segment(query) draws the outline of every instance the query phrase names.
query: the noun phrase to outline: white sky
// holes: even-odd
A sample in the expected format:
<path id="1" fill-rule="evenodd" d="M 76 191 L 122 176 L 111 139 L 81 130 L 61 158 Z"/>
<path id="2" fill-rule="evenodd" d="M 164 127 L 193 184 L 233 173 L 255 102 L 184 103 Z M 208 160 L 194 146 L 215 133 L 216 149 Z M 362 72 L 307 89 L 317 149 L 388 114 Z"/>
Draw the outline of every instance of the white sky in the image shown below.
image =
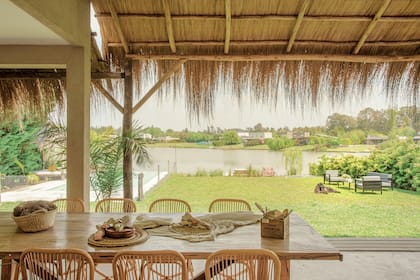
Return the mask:
<path id="1" fill-rule="evenodd" d="M 199 123 L 194 119 L 190 121 L 185 105 L 184 99 L 180 98 L 176 101 L 169 97 L 161 102 L 156 96 L 151 97 L 139 111 L 135 114 L 133 119 L 144 127 L 154 126 L 166 130 L 170 128 L 176 130 L 181 130 L 186 128 L 193 131 L 206 129 L 209 126 L 224 128 L 243 128 L 252 127 L 259 123 L 266 127 L 282 128 L 286 126 L 290 128 L 301 126 L 311 126 L 324 125 L 328 116 L 336 112 L 342 114 L 356 116 L 360 110 L 369 107 L 376 109 L 392 108 L 397 109 L 398 107 L 410 105 L 404 103 L 403 98 L 396 98 L 391 101 L 383 95 L 373 93 L 373 94 L 367 97 L 354 100 L 348 100 L 342 104 L 333 107 L 326 104 L 325 102 L 317 108 L 311 109 L 310 106 L 303 112 L 297 109 L 295 113 L 283 102 L 279 101 L 276 109 L 269 105 L 254 104 L 246 98 L 243 98 L 240 108 L 235 98 L 223 95 L 216 97 L 216 101 L 214 114 L 214 118 L 202 118 Z M 115 127 L 120 127 L 122 123 L 122 114 L 107 103 L 97 108 L 91 108 L 91 126 L 97 127 L 111 125 Z"/>

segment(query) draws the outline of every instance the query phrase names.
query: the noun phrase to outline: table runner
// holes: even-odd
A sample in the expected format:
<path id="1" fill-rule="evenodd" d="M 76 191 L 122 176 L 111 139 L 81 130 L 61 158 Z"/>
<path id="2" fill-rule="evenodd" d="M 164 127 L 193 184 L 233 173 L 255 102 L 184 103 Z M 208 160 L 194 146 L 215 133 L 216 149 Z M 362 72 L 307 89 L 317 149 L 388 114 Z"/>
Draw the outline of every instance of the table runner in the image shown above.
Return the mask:
<path id="1" fill-rule="evenodd" d="M 143 215 L 139 215 L 134 223 L 134 228 L 147 230 L 149 234 L 169 237 L 186 240 L 193 242 L 210 241 L 215 240 L 217 235 L 227 233 L 232 231 L 237 227 L 257 223 L 263 215 L 250 212 L 233 212 L 231 213 L 221 213 L 209 214 L 192 217 L 192 219 L 197 222 L 194 224 L 183 223 L 183 221 L 174 221 L 170 218 L 150 217 Z M 188 212 L 184 217 L 189 214 Z"/>

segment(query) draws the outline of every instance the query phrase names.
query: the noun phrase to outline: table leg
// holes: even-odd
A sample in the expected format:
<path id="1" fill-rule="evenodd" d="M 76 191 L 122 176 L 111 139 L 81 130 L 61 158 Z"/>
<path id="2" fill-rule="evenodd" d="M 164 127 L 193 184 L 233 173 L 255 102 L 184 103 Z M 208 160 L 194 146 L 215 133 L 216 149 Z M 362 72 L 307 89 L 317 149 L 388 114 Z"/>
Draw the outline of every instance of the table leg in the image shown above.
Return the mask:
<path id="1" fill-rule="evenodd" d="M 283 280 L 290 280 L 290 260 L 288 259 L 281 259 L 281 277 L 279 277 Z"/>

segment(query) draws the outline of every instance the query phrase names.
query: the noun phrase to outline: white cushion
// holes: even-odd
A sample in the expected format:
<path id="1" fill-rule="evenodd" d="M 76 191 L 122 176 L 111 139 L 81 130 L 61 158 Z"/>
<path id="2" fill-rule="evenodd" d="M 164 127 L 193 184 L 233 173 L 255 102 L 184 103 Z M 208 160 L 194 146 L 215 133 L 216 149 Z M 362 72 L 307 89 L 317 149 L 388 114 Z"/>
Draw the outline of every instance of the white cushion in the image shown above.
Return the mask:
<path id="1" fill-rule="evenodd" d="M 381 181 L 380 176 L 363 176 L 363 181 Z"/>

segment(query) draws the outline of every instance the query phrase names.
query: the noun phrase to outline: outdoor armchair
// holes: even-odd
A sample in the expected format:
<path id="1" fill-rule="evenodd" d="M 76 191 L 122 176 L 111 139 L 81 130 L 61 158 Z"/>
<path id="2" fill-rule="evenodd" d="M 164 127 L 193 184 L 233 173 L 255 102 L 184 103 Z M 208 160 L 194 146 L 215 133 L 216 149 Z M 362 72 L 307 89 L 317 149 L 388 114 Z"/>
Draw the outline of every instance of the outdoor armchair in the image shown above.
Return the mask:
<path id="1" fill-rule="evenodd" d="M 339 170 L 326 170 L 324 176 L 324 185 L 327 181 L 329 183 L 327 184 L 337 183 L 337 185 L 344 182 L 344 180 L 339 174 Z"/>
<path id="2" fill-rule="evenodd" d="M 355 180 L 355 192 L 357 192 L 357 189 L 362 189 L 363 192 L 368 191 L 380 191 L 382 195 L 382 183 L 380 177 L 381 176 L 364 176 L 361 178 L 359 178 Z"/>

